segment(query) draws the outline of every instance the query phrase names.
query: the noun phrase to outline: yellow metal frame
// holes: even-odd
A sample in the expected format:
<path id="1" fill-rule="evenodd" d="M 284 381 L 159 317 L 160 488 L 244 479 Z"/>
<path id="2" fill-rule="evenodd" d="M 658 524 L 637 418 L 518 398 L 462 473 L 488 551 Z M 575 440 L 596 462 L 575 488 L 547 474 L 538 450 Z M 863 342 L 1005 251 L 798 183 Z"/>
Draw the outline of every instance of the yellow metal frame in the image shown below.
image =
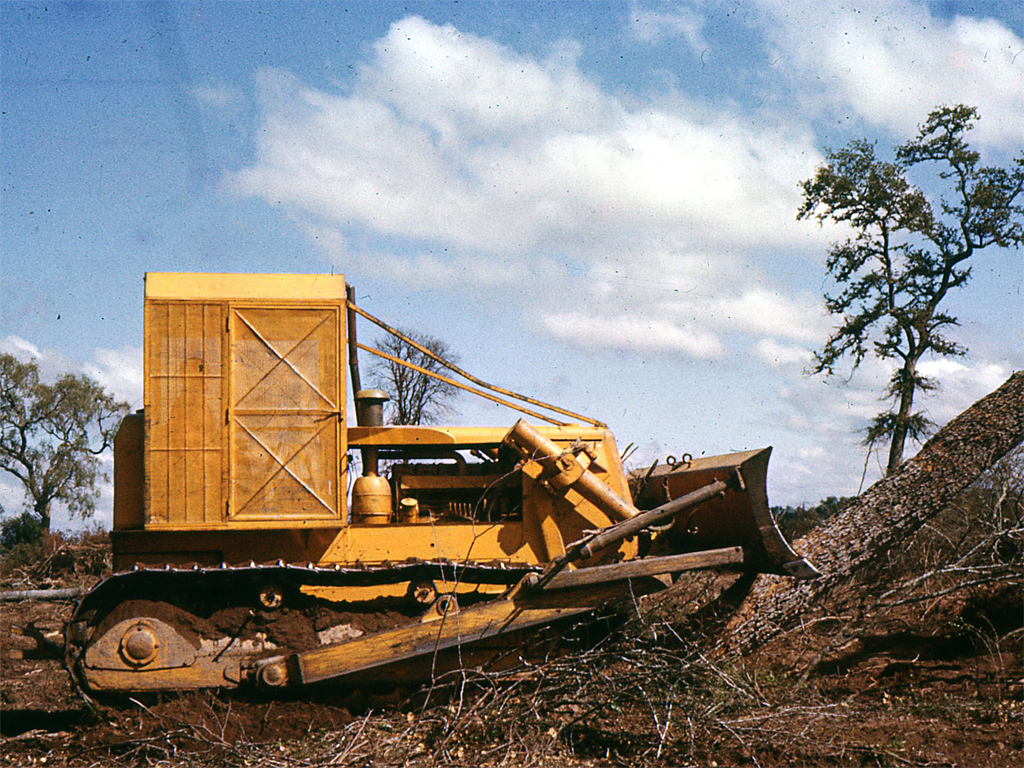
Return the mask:
<path id="1" fill-rule="evenodd" d="M 195 273 L 148 272 L 145 277 L 145 297 L 151 299 L 221 302 L 239 300 L 282 302 L 293 301 L 325 301 L 346 303 L 344 275 L 308 274 Z"/>

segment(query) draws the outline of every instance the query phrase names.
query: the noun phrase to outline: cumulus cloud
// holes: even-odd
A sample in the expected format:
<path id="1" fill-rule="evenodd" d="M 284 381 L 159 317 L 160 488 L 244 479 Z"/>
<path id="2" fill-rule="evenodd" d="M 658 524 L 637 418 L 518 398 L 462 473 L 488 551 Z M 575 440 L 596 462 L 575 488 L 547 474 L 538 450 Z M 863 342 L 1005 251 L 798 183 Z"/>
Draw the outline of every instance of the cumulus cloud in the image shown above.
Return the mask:
<path id="1" fill-rule="evenodd" d="M 496 42 L 410 16 L 392 25 L 345 94 L 314 89 L 287 71 L 264 70 L 256 87 L 262 116 L 255 162 L 225 179 L 230 190 L 281 204 L 348 270 L 369 258 L 380 267 L 381 256 L 356 253 L 343 233 L 360 230 L 429 246 L 413 256 L 384 256 L 388 273 L 405 282 L 427 275 L 436 285 L 469 286 L 522 283 L 551 263 L 575 265 L 590 285 L 569 297 L 557 286 L 559 310 L 574 318 L 562 339 L 585 344 L 590 328 L 608 324 L 586 302 L 595 292 L 619 301 L 624 317 L 643 307 L 647 318 L 607 327 L 606 343 L 628 345 L 647 326 L 657 346 L 699 356 L 722 353 L 721 331 L 762 332 L 769 317 L 774 334 L 806 336 L 803 301 L 758 287 L 759 270 L 752 268 L 744 252 L 751 247 L 805 247 L 823 237 L 813 226 L 793 220 L 799 200 L 795 180 L 809 175 L 819 157 L 810 131 L 780 122 L 754 124 L 726 111 L 692 113 L 686 105 L 628 105 L 590 80 L 578 67 L 578 48 L 568 43 L 555 44 L 544 58 L 528 57 Z M 683 293 L 673 302 L 650 302 L 679 276 L 721 303 Z M 538 278 L 524 296 L 544 297 L 550 286 Z M 610 268 L 620 274 L 610 283 L 599 276 Z"/>
<path id="2" fill-rule="evenodd" d="M 827 90 L 827 101 L 833 110 L 846 103 L 869 121 L 902 136 L 911 136 L 926 114 L 939 104 L 965 103 L 978 107 L 983 118 L 971 136 L 981 145 L 1015 150 L 1024 140 L 1024 56 L 1024 39 L 997 20 L 960 14 L 946 20 L 933 15 L 926 3 L 880 0 L 859 3 L 854 6 L 834 0 L 758 0 L 765 13 L 764 30 L 799 91 L 812 92 L 815 87 Z"/>
<path id="3" fill-rule="evenodd" d="M 451 62 L 442 48 L 453 40 L 454 32 L 414 18 L 397 27 L 401 38 L 378 50 L 378 68 L 364 67 L 354 95 L 339 95 L 311 90 L 287 72 L 264 71 L 258 88 L 264 115 L 255 164 L 230 177 L 231 188 L 316 213 L 336 225 L 362 225 L 384 234 L 432 240 L 489 254 L 555 250 L 584 255 L 625 242 L 658 242 L 684 231 L 690 241 L 730 245 L 791 244 L 806 237 L 804 228 L 792 220 L 798 201 L 794 180 L 811 172 L 816 154 L 809 134 L 778 126 L 755 130 L 726 115 L 707 126 L 681 114 L 630 112 L 613 97 L 597 93 L 573 66 L 532 63 L 528 83 L 507 82 L 496 73 L 528 69 L 515 55 L 500 60 L 497 45 L 481 40 L 461 41 Z M 433 71 L 438 80 L 422 82 Z"/>

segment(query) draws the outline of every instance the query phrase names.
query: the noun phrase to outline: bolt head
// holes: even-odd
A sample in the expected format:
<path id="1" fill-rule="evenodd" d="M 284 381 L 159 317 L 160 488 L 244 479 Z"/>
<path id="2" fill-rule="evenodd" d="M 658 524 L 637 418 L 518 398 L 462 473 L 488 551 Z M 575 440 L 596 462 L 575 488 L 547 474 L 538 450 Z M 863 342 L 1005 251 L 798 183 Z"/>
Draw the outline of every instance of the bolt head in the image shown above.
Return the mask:
<path id="1" fill-rule="evenodd" d="M 121 642 L 122 656 L 130 664 L 137 666 L 142 666 L 152 661 L 156 656 L 159 644 L 156 636 L 151 627 L 144 623 L 139 623 L 132 626 L 124 635 Z"/>

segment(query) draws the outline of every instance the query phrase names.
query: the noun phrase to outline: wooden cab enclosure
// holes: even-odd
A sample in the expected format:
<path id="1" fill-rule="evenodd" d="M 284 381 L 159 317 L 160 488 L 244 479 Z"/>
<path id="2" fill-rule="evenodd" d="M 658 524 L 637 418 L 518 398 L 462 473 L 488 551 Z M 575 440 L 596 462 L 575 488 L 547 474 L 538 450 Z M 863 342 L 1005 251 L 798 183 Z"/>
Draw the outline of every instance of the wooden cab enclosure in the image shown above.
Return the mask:
<path id="1" fill-rule="evenodd" d="M 144 410 L 126 418 L 115 442 L 114 566 L 121 570 L 135 564 L 202 564 L 282 561 L 326 565 L 448 559 L 538 564 L 564 552 L 564 544 L 584 531 L 613 521 L 583 498 L 554 498 L 519 468 L 519 458 L 502 444 L 509 427 L 361 427 L 348 423 L 346 284 L 342 275 L 148 273 L 145 281 Z M 539 429 L 563 449 L 576 445 L 592 456 L 591 469 L 616 493 L 631 498 L 612 435 L 605 429 L 572 425 Z M 375 449 L 384 463 L 390 498 L 386 514 L 372 523 L 352 516 L 349 501 L 358 450 Z M 631 554 L 636 545 L 625 543 L 619 557 Z"/>

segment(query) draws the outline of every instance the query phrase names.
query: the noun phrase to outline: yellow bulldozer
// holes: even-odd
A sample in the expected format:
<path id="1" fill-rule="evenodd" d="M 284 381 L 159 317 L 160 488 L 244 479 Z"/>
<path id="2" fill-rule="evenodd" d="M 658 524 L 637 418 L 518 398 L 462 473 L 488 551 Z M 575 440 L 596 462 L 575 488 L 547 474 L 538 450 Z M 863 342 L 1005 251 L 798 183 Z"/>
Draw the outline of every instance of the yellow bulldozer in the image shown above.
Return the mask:
<path id="1" fill-rule="evenodd" d="M 144 409 L 125 418 L 115 441 L 113 552 L 115 572 L 83 597 L 67 627 L 67 663 L 79 683 L 92 694 L 213 688 L 289 689 L 341 678 L 360 680 L 424 676 L 446 655 L 460 665 L 493 657 L 542 628 L 585 615 L 624 598 L 663 589 L 684 571 L 719 568 L 814 578 L 814 567 L 790 549 L 771 517 L 765 492 L 769 449 L 706 458 L 673 460 L 626 474 L 613 435 L 598 421 L 485 383 L 443 360 L 451 376 L 407 365 L 522 412 L 518 422 L 498 427 L 385 425 L 386 392 L 360 388 L 359 352 L 398 359 L 356 340 L 357 315 L 414 345 L 409 338 L 359 307 L 343 276 L 149 273 L 145 283 Z M 349 385 L 356 424 L 349 424 Z"/>

